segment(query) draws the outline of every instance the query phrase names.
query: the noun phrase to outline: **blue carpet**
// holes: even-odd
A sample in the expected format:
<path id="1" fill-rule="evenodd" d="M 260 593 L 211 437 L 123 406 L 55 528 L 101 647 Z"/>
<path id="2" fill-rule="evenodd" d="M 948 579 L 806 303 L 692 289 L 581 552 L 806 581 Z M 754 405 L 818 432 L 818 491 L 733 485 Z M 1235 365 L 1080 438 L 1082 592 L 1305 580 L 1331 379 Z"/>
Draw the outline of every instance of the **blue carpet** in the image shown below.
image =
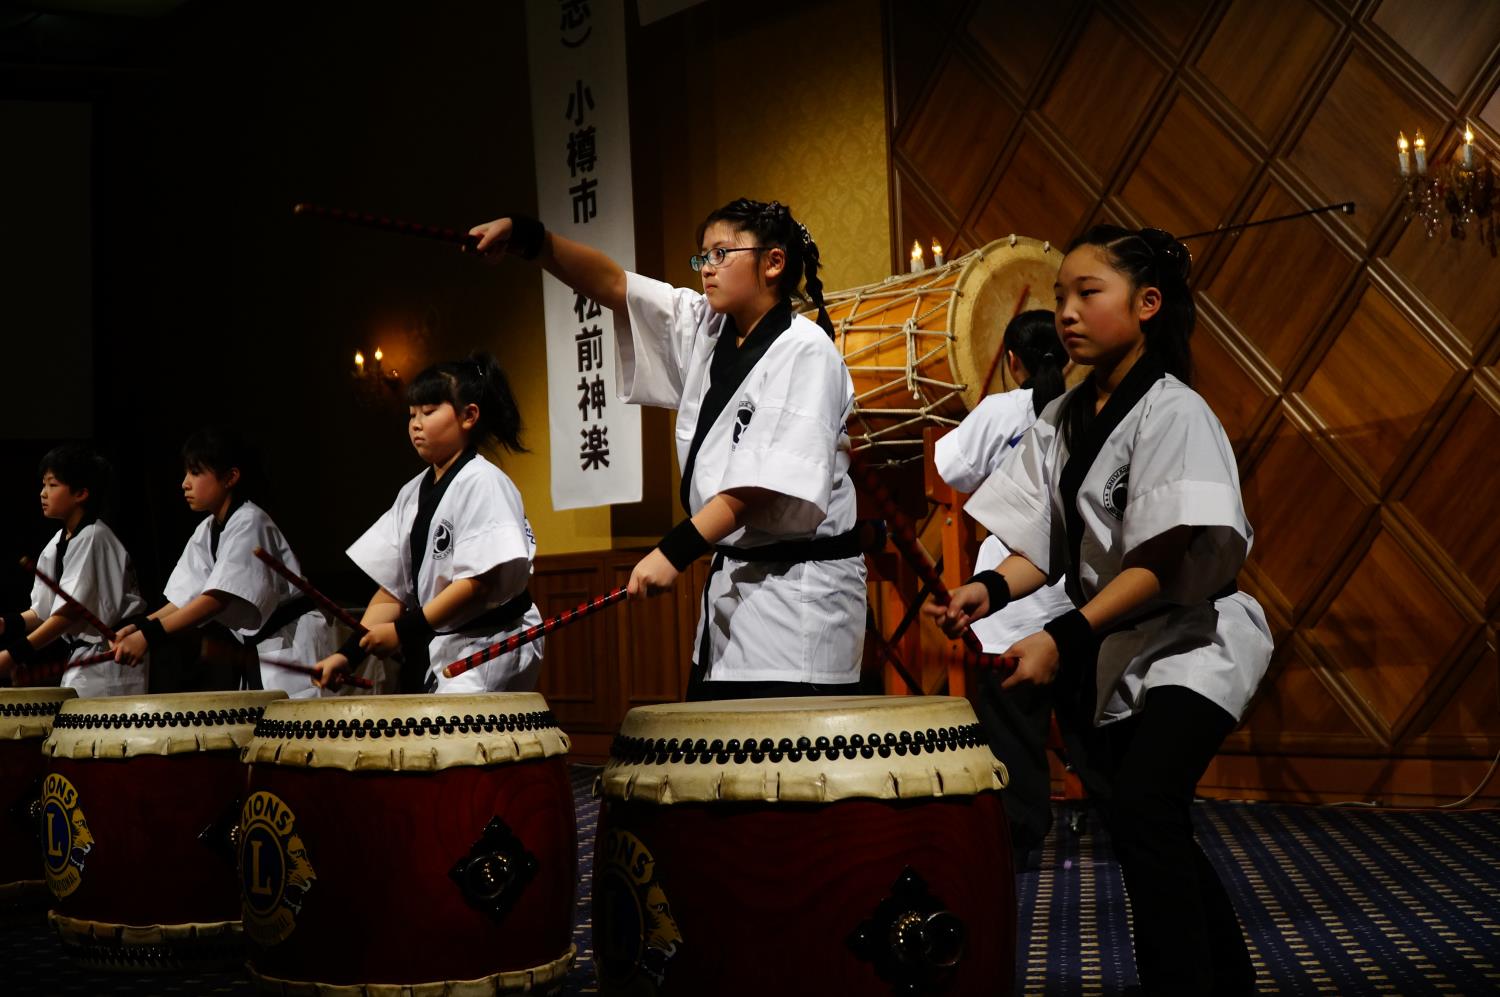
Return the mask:
<path id="1" fill-rule="evenodd" d="M 1259 804 L 1205 802 L 1193 808 L 1199 838 L 1230 891 L 1248 936 L 1261 994 L 1500 995 L 1500 812 L 1381 812 Z M 1056 996 L 1117 994 L 1136 980 L 1128 933 L 1128 906 L 1106 834 L 1092 821 L 1077 835 L 1058 822 L 1043 850 L 1040 868 L 1017 877 L 1020 904 L 1016 994 Z M 70 963 L 44 925 L 33 919 L 0 926 L 0 995 L 248 995 L 253 991 L 243 974 L 109 975 L 86 972 Z M 590 792 L 597 769 L 578 765 L 572 775 L 579 822 L 580 878 L 574 936 L 581 957 L 560 992 L 566 995 L 595 993 L 589 920 L 594 830 L 599 809 Z"/>

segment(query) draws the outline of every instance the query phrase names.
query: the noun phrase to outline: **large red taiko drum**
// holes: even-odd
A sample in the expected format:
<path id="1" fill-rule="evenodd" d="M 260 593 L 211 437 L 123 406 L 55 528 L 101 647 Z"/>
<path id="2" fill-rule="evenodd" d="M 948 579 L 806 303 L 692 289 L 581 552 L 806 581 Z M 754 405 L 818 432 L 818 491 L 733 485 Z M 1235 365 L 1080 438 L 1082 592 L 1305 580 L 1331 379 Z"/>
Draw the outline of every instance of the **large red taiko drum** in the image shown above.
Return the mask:
<path id="1" fill-rule="evenodd" d="M 50 733 L 56 713 L 64 702 L 78 697 L 74 688 L 0 688 L 0 911 L 24 911 L 50 897 L 42 870 L 42 852 L 38 839 L 41 777 L 43 766 L 42 744 Z"/>
<path id="2" fill-rule="evenodd" d="M 992 995 L 1010 993 L 1014 973 L 1015 901 L 1008 828 L 999 796 L 1006 772 L 990 752 L 969 702 L 958 698 L 830 697 L 676 704 L 636 708 L 628 714 L 604 772 L 594 871 L 594 947 L 602 993 L 621 995 L 907 994 Z"/>
<path id="3" fill-rule="evenodd" d="M 339 993 L 379 992 L 404 987 L 437 993 L 496 993 L 543 990 L 561 982 L 577 954 L 570 935 L 577 873 L 577 843 L 573 799 L 565 758 L 569 743 L 542 696 L 532 693 L 358 697 L 286 701 L 269 708 L 246 751 L 250 787 L 241 816 L 239 848 L 243 911 L 252 973 L 262 990 L 300 994 L 342 988 Z"/>
<path id="4" fill-rule="evenodd" d="M 50 919 L 66 949 L 84 963 L 101 968 L 151 970 L 238 965 L 244 960 L 232 836 L 246 777 L 239 755 L 266 705 L 285 696 L 281 691 L 241 691 L 76 699 L 63 704 L 44 747 L 46 759 L 42 801 L 44 872 L 55 901 Z"/>

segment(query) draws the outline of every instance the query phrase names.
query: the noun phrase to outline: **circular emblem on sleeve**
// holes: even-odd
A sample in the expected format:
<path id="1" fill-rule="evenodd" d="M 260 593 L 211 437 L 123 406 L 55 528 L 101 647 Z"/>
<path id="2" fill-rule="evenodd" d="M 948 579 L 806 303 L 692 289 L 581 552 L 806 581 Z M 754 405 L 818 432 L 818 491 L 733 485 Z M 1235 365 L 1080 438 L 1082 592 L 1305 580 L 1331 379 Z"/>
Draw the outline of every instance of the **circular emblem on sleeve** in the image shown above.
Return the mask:
<path id="1" fill-rule="evenodd" d="M 737 448 L 743 433 L 749 426 L 755 410 L 755 404 L 747 398 L 741 401 L 735 415 L 735 419 L 732 431 L 732 441 L 731 450 Z"/>
<path id="2" fill-rule="evenodd" d="M 76 789 L 68 779 L 53 772 L 47 775 L 43 785 L 42 806 L 42 832 L 44 843 L 44 869 L 49 888 L 56 898 L 62 899 L 75 892 L 81 883 L 85 862 L 95 843 L 87 824 Z"/>
<path id="3" fill-rule="evenodd" d="M 433 559 L 442 559 L 452 554 L 453 532 L 453 524 L 446 520 L 441 520 L 433 529 L 431 548 Z"/>
<path id="4" fill-rule="evenodd" d="M 1122 520 L 1128 498 L 1128 480 L 1130 465 L 1126 464 L 1115 470 L 1108 479 L 1103 490 L 1103 503 L 1106 510 L 1118 520 Z"/>
<path id="5" fill-rule="evenodd" d="M 596 875 L 596 918 L 594 942 L 599 976 L 611 992 L 636 997 L 653 997 L 662 985 L 669 963 L 683 941 L 664 891 L 655 878 L 655 860 L 640 839 L 624 830 L 610 830 L 604 843 L 602 875 Z"/>
<path id="6" fill-rule="evenodd" d="M 245 933 L 257 944 L 269 947 L 286 939 L 296 927 L 296 919 L 316 878 L 306 847 L 296 831 L 294 814 L 280 798 L 269 792 L 257 791 L 245 802 L 241 813 L 238 863 L 242 887 L 242 908 Z"/>

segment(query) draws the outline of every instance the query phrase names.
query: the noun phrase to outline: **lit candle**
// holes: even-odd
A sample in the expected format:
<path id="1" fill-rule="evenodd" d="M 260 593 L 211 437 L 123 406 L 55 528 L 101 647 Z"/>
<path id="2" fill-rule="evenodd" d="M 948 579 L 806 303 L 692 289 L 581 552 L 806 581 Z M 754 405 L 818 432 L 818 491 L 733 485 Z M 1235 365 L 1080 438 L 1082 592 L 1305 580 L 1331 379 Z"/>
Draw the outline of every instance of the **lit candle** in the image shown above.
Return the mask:
<path id="1" fill-rule="evenodd" d="M 356 351 L 354 356 L 354 360 L 356 367 L 356 373 L 362 375 L 364 370 L 365 359 L 362 352 Z"/>
<path id="2" fill-rule="evenodd" d="M 923 252 L 919 241 L 914 241 L 910 258 L 910 272 L 914 273 L 918 273 L 925 269 Z"/>
<path id="3" fill-rule="evenodd" d="M 380 363 L 383 359 L 383 351 L 377 346 L 373 355 L 374 362 Z"/>
<path id="4" fill-rule="evenodd" d="M 1426 142 L 1422 133 L 1419 129 L 1415 136 L 1413 144 L 1414 148 L 1416 171 L 1418 175 L 1425 176 L 1427 171 Z"/>
<path id="5" fill-rule="evenodd" d="M 1407 178 L 1410 174 L 1410 168 L 1409 143 L 1403 132 L 1398 134 L 1398 155 L 1400 175 Z"/>
<path id="6" fill-rule="evenodd" d="M 1474 169 L 1475 161 L 1472 129 L 1466 125 L 1466 129 L 1464 135 L 1464 144 L 1461 151 L 1461 162 L 1462 168 L 1466 171 L 1471 171 Z"/>
<path id="7" fill-rule="evenodd" d="M 931 245 L 935 266 L 942 266 L 945 261 L 940 243 L 934 238 Z"/>

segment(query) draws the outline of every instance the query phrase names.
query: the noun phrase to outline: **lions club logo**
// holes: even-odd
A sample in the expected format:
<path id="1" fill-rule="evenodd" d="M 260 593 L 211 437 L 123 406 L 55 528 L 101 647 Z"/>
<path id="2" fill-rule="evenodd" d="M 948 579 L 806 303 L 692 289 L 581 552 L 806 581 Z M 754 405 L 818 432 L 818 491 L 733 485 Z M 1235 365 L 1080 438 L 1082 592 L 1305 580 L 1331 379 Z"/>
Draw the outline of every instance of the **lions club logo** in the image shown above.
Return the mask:
<path id="1" fill-rule="evenodd" d="M 732 451 L 737 448 L 743 433 L 749 426 L 755 410 L 755 404 L 748 399 L 742 400 L 736 413 L 732 433 Z"/>
<path id="2" fill-rule="evenodd" d="M 452 553 L 453 533 L 453 524 L 446 520 L 441 520 L 433 530 L 431 546 L 433 560 L 447 557 Z"/>
<path id="3" fill-rule="evenodd" d="M 1128 479 L 1130 466 L 1127 464 L 1115 470 L 1107 480 L 1103 493 L 1103 502 L 1106 510 L 1118 520 L 1122 520 L 1128 496 Z"/>
<path id="4" fill-rule="evenodd" d="M 602 875 L 596 875 L 597 902 L 594 940 L 599 974 L 612 992 L 639 997 L 655 996 L 664 978 L 667 967 L 683 940 L 663 889 L 656 880 L 654 858 L 637 836 L 621 830 L 610 830 L 604 842 Z"/>
<path id="5" fill-rule="evenodd" d="M 242 886 L 242 906 L 245 933 L 260 946 L 272 946 L 287 938 L 296 927 L 296 918 L 316 877 L 305 846 L 295 831 L 295 816 L 287 805 L 271 792 L 258 791 L 249 798 L 242 809 L 240 825 L 239 864 Z"/>
<path id="6" fill-rule="evenodd" d="M 43 786 L 42 809 L 42 832 L 45 844 L 44 869 L 50 890 L 59 900 L 68 896 L 79 888 L 86 860 L 95 843 L 80 805 L 77 790 L 66 777 L 54 773 L 47 775 Z"/>

